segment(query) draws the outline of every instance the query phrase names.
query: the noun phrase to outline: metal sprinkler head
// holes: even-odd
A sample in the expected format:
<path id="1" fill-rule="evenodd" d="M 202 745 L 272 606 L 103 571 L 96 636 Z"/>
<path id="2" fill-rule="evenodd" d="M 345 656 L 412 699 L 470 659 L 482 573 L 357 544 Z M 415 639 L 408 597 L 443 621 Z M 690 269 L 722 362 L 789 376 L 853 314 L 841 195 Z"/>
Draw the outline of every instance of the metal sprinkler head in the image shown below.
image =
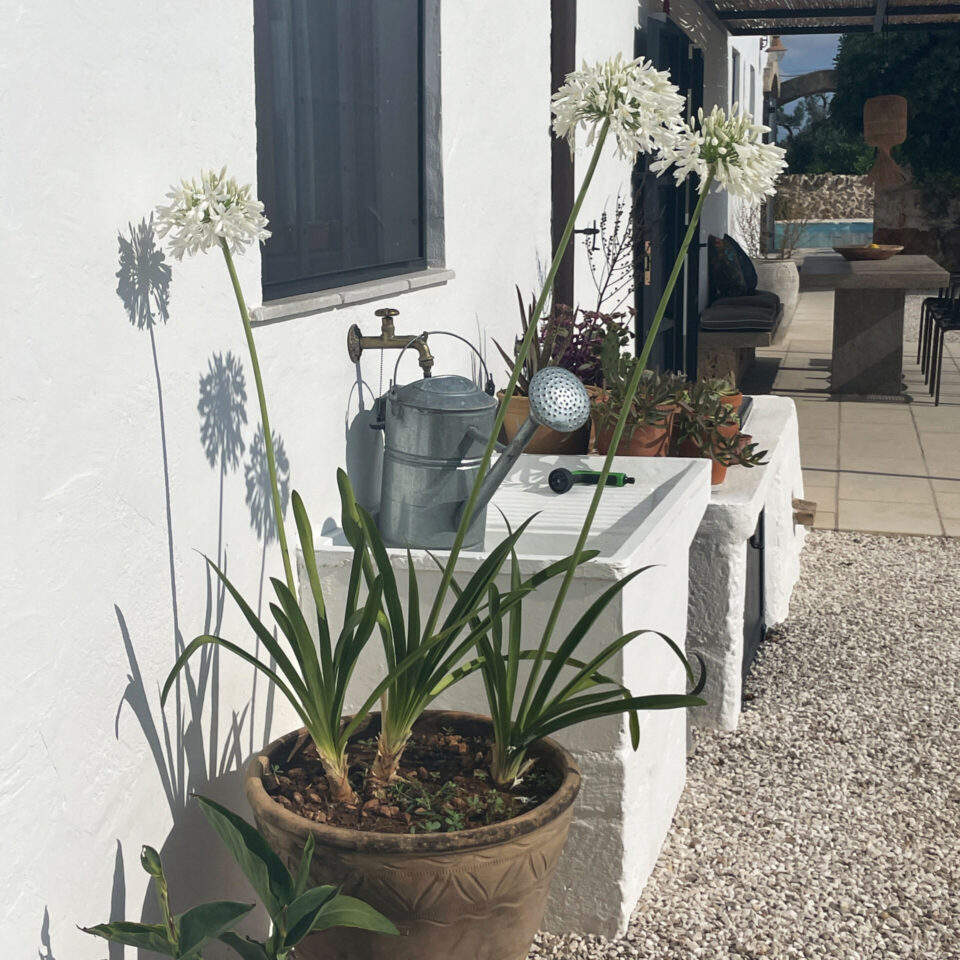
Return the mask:
<path id="1" fill-rule="evenodd" d="M 561 367 L 546 367 L 537 372 L 530 382 L 528 392 L 531 418 L 538 424 L 565 433 L 576 431 L 587 422 L 590 414 L 590 399 L 582 382 L 570 371 Z"/>

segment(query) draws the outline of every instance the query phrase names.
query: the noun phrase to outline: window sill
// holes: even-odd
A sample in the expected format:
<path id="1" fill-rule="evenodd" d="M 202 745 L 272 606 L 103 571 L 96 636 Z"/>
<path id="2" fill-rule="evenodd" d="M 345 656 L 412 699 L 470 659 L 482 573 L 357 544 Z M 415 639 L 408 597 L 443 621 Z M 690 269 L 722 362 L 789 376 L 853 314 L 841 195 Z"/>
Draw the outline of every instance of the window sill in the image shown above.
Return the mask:
<path id="1" fill-rule="evenodd" d="M 414 290 L 445 284 L 455 278 L 455 272 L 449 269 L 434 267 L 404 275 L 363 282 L 313 293 L 270 301 L 251 310 L 251 321 L 254 326 L 259 326 L 337 309 L 341 307 L 388 297 Z"/>

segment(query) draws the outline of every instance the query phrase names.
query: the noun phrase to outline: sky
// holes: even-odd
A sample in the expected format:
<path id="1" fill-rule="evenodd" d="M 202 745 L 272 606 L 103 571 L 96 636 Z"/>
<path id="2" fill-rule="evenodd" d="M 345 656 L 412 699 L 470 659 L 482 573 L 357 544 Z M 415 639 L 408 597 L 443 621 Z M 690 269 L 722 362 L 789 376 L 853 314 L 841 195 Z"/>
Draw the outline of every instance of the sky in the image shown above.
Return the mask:
<path id="1" fill-rule="evenodd" d="M 816 34 L 807 35 L 790 35 L 781 37 L 782 44 L 788 49 L 780 65 L 780 74 L 783 79 L 821 69 L 832 69 L 840 35 Z"/>

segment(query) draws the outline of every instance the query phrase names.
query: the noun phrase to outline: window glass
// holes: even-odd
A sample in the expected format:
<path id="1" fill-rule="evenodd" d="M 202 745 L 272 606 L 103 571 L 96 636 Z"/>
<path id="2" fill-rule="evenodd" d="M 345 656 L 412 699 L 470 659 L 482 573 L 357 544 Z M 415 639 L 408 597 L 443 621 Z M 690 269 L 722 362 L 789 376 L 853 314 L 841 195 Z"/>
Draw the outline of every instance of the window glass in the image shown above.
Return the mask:
<path id="1" fill-rule="evenodd" d="M 273 235 L 263 248 L 263 286 L 265 299 L 322 289 L 421 268 L 424 264 L 422 156 L 422 20 L 419 0 L 255 0 L 255 20 L 259 196 L 263 199 Z"/>

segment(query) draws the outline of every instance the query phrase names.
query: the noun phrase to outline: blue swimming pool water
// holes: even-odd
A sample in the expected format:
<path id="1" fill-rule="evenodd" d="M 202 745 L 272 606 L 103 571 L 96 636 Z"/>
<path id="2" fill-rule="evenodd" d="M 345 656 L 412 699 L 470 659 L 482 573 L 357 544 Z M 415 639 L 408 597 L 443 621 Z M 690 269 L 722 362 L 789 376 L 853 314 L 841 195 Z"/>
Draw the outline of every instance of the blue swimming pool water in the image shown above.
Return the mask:
<path id="1" fill-rule="evenodd" d="M 802 248 L 826 248 L 834 246 L 864 244 L 873 242 L 873 222 L 868 220 L 829 221 L 810 221 L 805 225 L 796 246 Z M 778 249 L 782 242 L 784 227 L 783 222 L 777 222 L 775 235 Z"/>

